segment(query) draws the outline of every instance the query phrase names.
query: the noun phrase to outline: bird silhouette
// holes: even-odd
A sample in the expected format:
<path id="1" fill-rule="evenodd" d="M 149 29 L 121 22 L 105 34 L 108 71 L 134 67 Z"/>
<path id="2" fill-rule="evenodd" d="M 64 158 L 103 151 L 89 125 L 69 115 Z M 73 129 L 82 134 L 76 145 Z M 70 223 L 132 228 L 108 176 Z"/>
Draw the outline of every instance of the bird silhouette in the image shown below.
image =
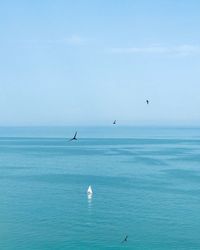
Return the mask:
<path id="1" fill-rule="evenodd" d="M 146 103 L 149 104 L 149 100 L 146 100 Z"/>
<path id="2" fill-rule="evenodd" d="M 128 235 L 126 235 L 124 239 L 121 243 L 124 243 L 128 241 Z"/>
<path id="3" fill-rule="evenodd" d="M 116 124 L 116 120 L 114 120 L 113 124 L 115 125 Z"/>
<path id="4" fill-rule="evenodd" d="M 77 131 L 76 131 L 73 138 L 72 138 L 68 141 L 77 140 L 76 135 L 77 137 Z"/>

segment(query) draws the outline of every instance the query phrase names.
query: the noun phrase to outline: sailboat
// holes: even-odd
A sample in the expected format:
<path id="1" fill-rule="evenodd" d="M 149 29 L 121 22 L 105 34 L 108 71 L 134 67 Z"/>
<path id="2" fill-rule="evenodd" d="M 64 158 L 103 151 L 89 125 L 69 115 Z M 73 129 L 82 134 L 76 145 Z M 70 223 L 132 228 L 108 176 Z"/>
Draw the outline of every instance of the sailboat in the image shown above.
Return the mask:
<path id="1" fill-rule="evenodd" d="M 92 195 L 93 193 L 91 185 L 90 184 L 87 190 L 87 194 L 89 195 Z"/>

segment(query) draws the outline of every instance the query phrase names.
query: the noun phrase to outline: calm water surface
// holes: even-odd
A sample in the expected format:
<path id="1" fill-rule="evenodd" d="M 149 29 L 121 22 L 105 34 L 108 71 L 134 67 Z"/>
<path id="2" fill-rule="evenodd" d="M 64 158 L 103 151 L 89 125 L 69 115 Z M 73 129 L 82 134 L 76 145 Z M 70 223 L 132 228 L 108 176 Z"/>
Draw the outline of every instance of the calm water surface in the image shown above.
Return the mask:
<path id="1" fill-rule="evenodd" d="M 188 250 L 200 249 L 200 238 L 199 234 L 200 222 L 200 129 L 194 128 L 189 129 L 169 128 L 141 128 L 119 127 L 85 128 L 78 128 L 80 139 L 77 141 L 69 142 L 66 138 L 75 132 L 73 128 L 0 128 L 0 250 L 27 250 L 104 249 L 169 250 L 173 249 Z M 93 196 L 90 200 L 86 194 L 87 187 L 91 184 L 94 192 Z M 120 243 L 125 236 L 129 235 L 128 242 L 124 244 Z"/>

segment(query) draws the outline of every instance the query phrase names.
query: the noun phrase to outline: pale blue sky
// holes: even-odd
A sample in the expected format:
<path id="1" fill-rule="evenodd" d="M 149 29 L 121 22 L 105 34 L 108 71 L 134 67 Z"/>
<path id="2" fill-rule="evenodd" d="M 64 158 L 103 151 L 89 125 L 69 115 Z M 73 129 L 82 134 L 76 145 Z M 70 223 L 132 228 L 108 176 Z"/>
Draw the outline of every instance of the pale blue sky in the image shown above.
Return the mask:
<path id="1" fill-rule="evenodd" d="M 11 1 L 0 2 L 0 31 L 1 35 L 0 46 L 0 125 L 108 125 L 116 118 L 121 125 L 148 125 L 152 124 L 173 125 L 200 125 L 200 31 L 200 1 L 196 0 L 151 0 L 135 0 L 64 1 L 59 0 Z M 150 105 L 147 106 L 145 102 L 146 98 L 150 99 Z"/>

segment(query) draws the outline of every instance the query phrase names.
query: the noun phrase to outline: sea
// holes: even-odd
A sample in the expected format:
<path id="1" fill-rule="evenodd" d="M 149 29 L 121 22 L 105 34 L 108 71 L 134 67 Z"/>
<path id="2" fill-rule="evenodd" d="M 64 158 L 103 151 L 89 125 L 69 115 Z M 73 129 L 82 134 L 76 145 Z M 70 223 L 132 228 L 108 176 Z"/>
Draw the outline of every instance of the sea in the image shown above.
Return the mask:
<path id="1" fill-rule="evenodd" d="M 155 250 L 200 250 L 200 128 L 178 127 L 125 127 L 114 125 L 105 127 L 0 127 L 0 250 L 7 250 L 102 250 L 106 249 Z M 89 184 L 94 192 L 92 196 L 86 195 Z M 69 141 L 76 131 L 78 140 Z M 127 235 L 127 241 L 122 242 Z"/>

